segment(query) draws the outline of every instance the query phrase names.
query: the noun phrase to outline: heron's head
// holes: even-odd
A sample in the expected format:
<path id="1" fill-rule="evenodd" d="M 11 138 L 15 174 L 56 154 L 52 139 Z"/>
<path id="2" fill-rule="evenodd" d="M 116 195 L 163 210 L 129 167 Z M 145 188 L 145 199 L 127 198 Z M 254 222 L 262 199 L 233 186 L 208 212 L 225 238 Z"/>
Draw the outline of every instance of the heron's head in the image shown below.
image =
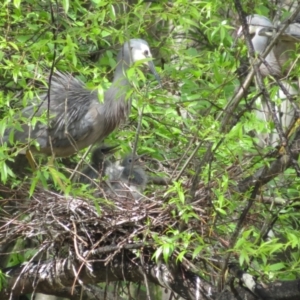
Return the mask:
<path id="1" fill-rule="evenodd" d="M 122 178 L 130 181 L 133 185 L 140 186 L 146 185 L 147 181 L 147 176 L 143 168 L 143 164 L 140 160 L 141 156 L 132 154 L 128 154 L 122 161 L 120 165 L 123 169 L 122 174 Z"/>
<path id="2" fill-rule="evenodd" d="M 129 166 L 133 165 L 133 167 L 138 166 L 142 166 L 143 164 L 140 159 L 142 156 L 130 154 L 128 155 L 122 160 L 121 165 L 121 166 L 126 167 L 131 167 Z"/>
<path id="3" fill-rule="evenodd" d="M 92 153 L 92 157 L 91 159 L 94 164 L 97 164 L 105 159 L 106 156 L 109 156 L 116 152 L 118 149 L 119 151 L 119 145 L 111 146 L 107 146 L 109 145 L 102 144 L 102 145 L 94 149 Z"/>
<path id="4" fill-rule="evenodd" d="M 139 39 L 132 39 L 127 42 L 124 45 L 122 50 L 125 60 L 131 65 L 136 62 L 139 61 L 143 61 L 143 65 L 145 65 L 155 77 L 158 82 L 160 82 L 160 78 L 158 74 L 155 69 L 154 62 L 153 64 L 152 56 L 149 45 L 148 44 L 145 40 Z"/>
<path id="5" fill-rule="evenodd" d="M 265 35 L 264 35 L 260 33 L 266 29 L 274 28 L 271 22 L 267 17 L 259 15 L 253 14 L 255 15 L 251 15 L 247 16 L 246 20 L 248 25 L 248 28 L 251 39 L 255 52 L 260 53 L 262 53 L 265 49 L 267 45 L 268 41 L 269 38 Z M 241 26 L 238 31 L 237 36 L 237 38 L 240 38 L 243 34 L 243 27 Z"/>
<path id="6" fill-rule="evenodd" d="M 249 27 L 249 34 L 252 36 L 256 34 L 260 35 L 259 34 L 262 29 L 269 29 L 274 27 L 270 20 L 267 17 L 255 14 L 253 15 L 251 15 L 247 16 L 246 20 Z M 242 26 L 241 26 L 238 31 L 238 36 L 239 38 L 242 34 L 243 33 Z"/>

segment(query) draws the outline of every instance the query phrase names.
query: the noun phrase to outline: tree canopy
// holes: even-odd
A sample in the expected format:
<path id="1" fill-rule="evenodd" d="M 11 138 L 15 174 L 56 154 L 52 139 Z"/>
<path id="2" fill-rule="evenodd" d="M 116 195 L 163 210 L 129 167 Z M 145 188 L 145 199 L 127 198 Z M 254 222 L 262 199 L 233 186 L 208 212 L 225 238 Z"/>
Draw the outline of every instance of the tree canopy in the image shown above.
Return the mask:
<path id="1" fill-rule="evenodd" d="M 299 208 L 300 171 L 299 162 L 299 97 L 288 97 L 295 110 L 292 126 L 286 130 L 278 121 L 278 107 L 282 100 L 278 96 L 283 78 L 278 76 L 262 76 L 258 68 L 266 56 L 254 52 L 246 20 L 247 15 L 256 14 L 266 16 L 276 24 L 289 24 L 297 21 L 300 9 L 296 1 L 217 1 L 178 0 L 170 1 L 92 0 L 61 1 L 7 0 L 0 4 L 0 176 L 0 269 L 0 299 L 17 299 L 22 295 L 41 293 L 74 299 L 131 299 L 159 299 L 152 291 L 156 284 L 185 299 L 300 299 L 299 282 L 300 261 Z M 31 169 L 23 154 L 29 145 L 13 142 L 14 131 L 21 130 L 23 124 L 47 123 L 49 115 L 25 117 L 19 113 L 51 85 L 51 77 L 58 71 L 71 74 L 85 83 L 89 91 L 97 90 L 100 103 L 111 83 L 116 63 L 116 55 L 121 46 L 131 38 L 142 38 L 149 43 L 161 84 L 156 83 L 137 63 L 126 73 L 131 83 L 132 107 L 129 119 L 104 140 L 107 145 L 119 145 L 120 150 L 110 159 L 118 161 L 127 153 L 135 152 L 141 155 L 149 179 L 143 200 L 124 200 L 115 195 L 95 194 L 95 187 L 76 182 L 82 168 L 90 163 L 91 156 L 85 148 L 70 158 L 47 157 L 33 153 L 35 168 Z M 295 50 L 290 56 L 292 67 L 284 78 L 296 85 L 299 72 L 297 36 Z M 268 104 L 271 118 L 265 121 L 257 117 L 259 99 Z M 275 130 L 279 137 L 277 144 L 260 146 L 260 136 L 271 135 Z M 269 40 L 270 48 L 278 43 L 281 29 L 278 25 Z M 129 283 L 141 284 L 141 297 L 137 287 L 133 293 Z M 2 139 L 7 129 L 12 129 L 8 142 Z M 244 24 L 244 37 L 238 36 L 237 29 Z M 95 185 L 101 188 L 108 178 L 104 178 Z"/>

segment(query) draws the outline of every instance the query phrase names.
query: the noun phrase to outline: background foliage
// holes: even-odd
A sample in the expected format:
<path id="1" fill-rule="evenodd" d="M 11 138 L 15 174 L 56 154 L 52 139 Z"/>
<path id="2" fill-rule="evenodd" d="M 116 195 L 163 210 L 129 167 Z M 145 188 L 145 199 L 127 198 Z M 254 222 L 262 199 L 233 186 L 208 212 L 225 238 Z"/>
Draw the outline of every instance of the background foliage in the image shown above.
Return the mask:
<path id="1" fill-rule="evenodd" d="M 292 168 L 260 189 L 255 199 L 250 198 L 251 191 L 242 195 L 235 190 L 236 184 L 263 166 L 269 165 L 275 157 L 266 157 L 271 149 L 261 149 L 256 146 L 257 138 L 249 133 L 253 130 L 266 132 L 274 125 L 257 120 L 253 112 L 253 100 L 258 94 L 253 84 L 235 112 L 226 132 L 220 130 L 220 123 L 226 104 L 236 91 L 241 79 L 238 71 L 243 59 L 247 61 L 247 50 L 242 40 L 235 41 L 238 18 L 232 2 L 184 0 L 147 2 L 141 1 L 106 1 L 64 0 L 60 1 L 6 0 L 0 6 L 0 137 L 6 128 L 19 128 L 22 122 L 37 122 L 36 118 L 28 121 L 18 117 L 18 112 L 28 105 L 48 84 L 48 75 L 55 70 L 69 72 L 84 81 L 89 89 L 99 89 L 99 99 L 110 83 L 115 65 L 116 52 L 120 45 L 131 38 L 142 38 L 148 41 L 155 59 L 156 68 L 162 77 L 163 89 L 158 88 L 150 81 L 142 88 L 136 90 L 132 111 L 128 122 L 109 136 L 105 143 L 121 145 L 121 152 L 116 155 L 117 159 L 134 147 L 135 140 L 138 136 L 137 153 L 146 154 L 147 170 L 150 176 L 160 175 L 171 180 L 168 187 L 149 186 L 146 195 L 152 199 L 174 205 L 173 218 L 182 221 L 182 228 L 167 228 L 165 235 L 152 235 L 157 247 L 154 259 L 163 258 L 166 262 L 175 254 L 179 262 L 185 257 L 192 261 L 201 258 L 196 271 L 211 282 L 217 283 L 222 267 L 221 259 L 226 257 L 250 268 L 253 273 L 265 279 L 291 279 L 296 277 L 300 270 L 299 207 L 299 178 Z M 56 159 L 54 166 L 44 158 L 37 158 L 40 166 L 37 171 L 21 179 L 15 176 L 10 163 L 21 149 L 17 146 L 14 152 L 4 143 L 0 149 L 0 167 L 1 181 L 13 188 L 30 181 L 29 198 L 38 186 L 58 190 L 63 193 L 91 198 L 85 187 L 79 187 L 69 180 L 70 173 L 85 151 L 66 162 Z M 246 14 L 262 14 L 272 19 L 279 7 L 271 1 L 249 1 L 242 2 Z M 9 266 L 28 259 L 29 251 L 11 255 Z M 249 201 L 253 202 L 246 216 L 241 220 L 241 215 Z M 270 228 L 275 233 L 273 238 L 266 238 Z M 281 8 L 282 18 L 288 15 L 287 10 Z M 275 93 L 276 86 L 269 89 L 271 94 Z M 137 131 L 139 121 L 142 125 L 141 132 Z M 292 72 L 299 74 L 297 65 Z M 240 219 L 243 225 L 236 228 Z"/>

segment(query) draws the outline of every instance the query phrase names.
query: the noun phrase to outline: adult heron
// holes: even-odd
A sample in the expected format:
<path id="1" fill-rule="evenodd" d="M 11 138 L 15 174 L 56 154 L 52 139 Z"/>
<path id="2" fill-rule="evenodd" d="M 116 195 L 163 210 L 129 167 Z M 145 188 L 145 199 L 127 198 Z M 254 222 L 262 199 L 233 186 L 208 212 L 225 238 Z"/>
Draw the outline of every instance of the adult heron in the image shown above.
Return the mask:
<path id="1" fill-rule="evenodd" d="M 39 99 L 35 99 L 34 104 L 27 107 L 20 113 L 22 117 L 30 120 L 33 116 L 39 117 L 48 113 L 50 118 L 48 124 L 41 122 L 37 122 L 34 127 L 30 124 L 22 124 L 22 131 L 14 131 L 14 139 L 22 143 L 29 143 L 33 140 L 37 141 L 39 145 L 38 151 L 33 145 L 29 149 L 48 155 L 54 155 L 58 157 L 65 157 L 73 154 L 77 151 L 97 142 L 100 142 L 124 121 L 129 113 L 131 105 L 131 99 L 127 96 L 131 85 L 127 76 L 127 71 L 136 61 L 143 60 L 143 62 L 154 75 L 159 82 L 159 77 L 155 70 L 150 49 L 148 44 L 145 40 L 139 39 L 131 39 L 123 45 L 117 56 L 117 64 L 111 86 L 105 93 L 103 103 L 99 103 L 97 91 L 91 91 L 85 88 L 84 83 L 74 77 L 70 74 L 56 72 L 52 78 L 48 93 L 42 94 Z M 8 141 L 10 130 L 5 133 L 4 141 Z"/>
<path id="2" fill-rule="evenodd" d="M 300 23 L 290 23 L 281 34 L 278 41 L 275 45 L 272 50 L 277 61 L 279 66 L 281 67 L 281 74 L 288 75 L 291 70 L 293 66 L 294 61 L 292 60 L 292 56 L 298 49 L 299 44 L 300 40 Z M 275 31 L 274 28 L 266 27 L 260 30 L 259 33 L 260 36 L 264 36 L 268 38 L 272 37 L 275 33 L 281 29 L 284 24 L 280 24 L 276 27 Z"/>
<path id="3" fill-rule="evenodd" d="M 290 71 L 292 64 L 290 63 L 291 55 L 291 51 L 293 51 L 297 48 L 295 44 L 297 40 L 295 37 L 297 33 L 300 35 L 300 27 L 296 24 L 290 24 L 279 38 L 277 42 L 265 58 L 266 64 L 262 62 L 259 68 L 261 74 L 265 77 L 270 75 L 281 78 Z M 258 15 L 251 15 L 246 18 L 249 28 L 249 32 L 252 37 L 251 42 L 256 53 L 262 54 L 268 45 L 269 39 L 275 29 L 275 27 L 267 17 Z M 277 95 L 277 99 L 281 99 L 281 103 L 277 107 L 277 116 L 284 131 L 288 130 L 294 119 L 295 111 L 284 92 L 280 89 Z M 276 146 L 280 137 L 274 128 L 270 134 L 259 134 L 259 144 L 261 147 L 268 145 Z M 272 120 L 272 116 L 268 109 L 267 105 L 264 100 L 259 99 L 256 104 L 257 108 L 256 114 L 258 118 L 267 122 Z M 290 96 L 298 95 L 298 91 L 289 83 L 285 80 L 280 80 Z M 242 31 L 241 27 L 237 35 L 240 35 Z"/>
<path id="4" fill-rule="evenodd" d="M 262 35 L 259 33 L 266 29 L 273 29 L 274 27 L 271 21 L 267 17 L 258 15 L 253 15 L 247 16 L 246 20 L 248 25 L 249 33 L 252 38 L 251 40 L 255 53 L 262 54 L 266 48 L 269 40 L 269 37 L 265 35 Z M 271 69 L 269 70 L 266 65 L 262 63 L 260 66 L 260 71 L 263 76 L 272 75 L 281 75 L 281 68 L 275 56 L 273 50 L 271 50 L 265 59 Z M 238 36 L 242 35 L 242 26 L 238 31 Z"/>
<path id="5" fill-rule="evenodd" d="M 260 71 L 263 76 L 272 75 L 281 76 L 288 72 L 290 68 L 292 64 L 288 62 L 291 58 L 291 54 L 297 49 L 296 43 L 300 43 L 300 24 L 296 23 L 293 23 L 288 25 L 286 29 L 282 33 L 277 41 L 274 46 L 266 57 L 265 60 L 269 66 L 266 66 L 263 62 L 260 66 Z M 273 35 L 276 29 L 272 22 L 267 18 L 267 17 L 255 14 L 247 16 L 246 20 L 249 27 L 249 33 L 252 37 L 251 41 L 254 49 L 257 54 L 262 54 L 267 47 L 271 36 Z M 238 36 L 242 35 L 242 27 L 240 27 L 238 31 Z M 280 25 L 278 28 L 280 29 Z"/>
<path id="6" fill-rule="evenodd" d="M 287 132 L 295 119 L 295 112 L 294 108 L 289 101 L 283 91 L 279 89 L 274 100 L 277 102 L 280 100 L 280 103 L 276 107 L 276 114 L 280 124 L 283 130 L 283 132 Z M 258 146 L 262 147 L 267 146 L 271 146 L 276 147 L 280 139 L 277 131 L 274 127 L 270 132 L 266 133 L 261 133 L 257 135 L 259 140 Z M 261 120 L 269 123 L 272 119 L 272 115 L 268 108 L 267 103 L 260 98 L 258 98 L 256 102 L 256 108 L 255 112 L 257 117 Z M 290 96 L 295 96 L 299 94 L 298 90 L 291 85 L 287 82 L 282 80 L 281 82 L 284 87 Z"/>

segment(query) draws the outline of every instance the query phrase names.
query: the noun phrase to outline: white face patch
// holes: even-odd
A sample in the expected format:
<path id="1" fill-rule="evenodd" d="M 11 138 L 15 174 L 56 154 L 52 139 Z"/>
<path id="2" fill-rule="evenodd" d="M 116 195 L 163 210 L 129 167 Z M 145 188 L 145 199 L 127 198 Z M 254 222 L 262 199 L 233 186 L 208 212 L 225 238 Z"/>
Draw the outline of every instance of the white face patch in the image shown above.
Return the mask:
<path id="1" fill-rule="evenodd" d="M 256 27 L 252 25 L 249 25 L 248 27 L 250 35 L 251 34 L 256 33 Z M 237 37 L 241 37 L 243 33 L 242 29 L 243 30 L 242 26 L 239 27 L 241 28 L 239 28 L 237 33 Z"/>
<path id="2" fill-rule="evenodd" d="M 256 26 L 250 25 L 249 26 L 249 33 L 252 34 L 256 33 L 256 30 L 259 29 L 259 30 L 262 28 L 257 28 Z"/>
<path id="3" fill-rule="evenodd" d="M 250 35 L 251 34 L 258 34 L 261 29 L 264 28 L 273 28 L 273 25 L 269 19 L 263 16 L 253 15 L 254 16 L 249 16 L 246 18 L 248 25 Z M 239 31 L 238 29 L 237 35 L 239 38 L 242 34 L 242 26 L 240 26 Z"/>
<path id="4" fill-rule="evenodd" d="M 144 44 L 142 44 L 138 49 L 136 48 L 132 48 L 131 51 L 133 62 L 147 58 L 152 57 L 150 50 L 148 46 Z"/>

